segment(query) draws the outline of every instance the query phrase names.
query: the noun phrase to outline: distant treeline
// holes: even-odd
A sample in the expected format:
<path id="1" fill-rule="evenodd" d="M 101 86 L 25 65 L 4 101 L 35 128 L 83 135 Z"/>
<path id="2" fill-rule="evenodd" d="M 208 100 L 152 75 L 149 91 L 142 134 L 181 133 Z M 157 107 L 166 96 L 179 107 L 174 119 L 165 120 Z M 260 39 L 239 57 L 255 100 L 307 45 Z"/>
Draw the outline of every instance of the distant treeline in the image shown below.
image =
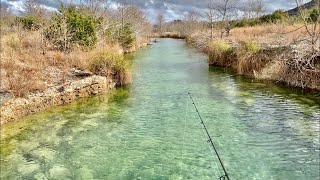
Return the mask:
<path id="1" fill-rule="evenodd" d="M 230 21 L 231 28 L 232 27 L 240 27 L 253 26 L 270 23 L 274 23 L 286 21 L 291 21 L 292 23 L 301 21 L 300 18 L 295 17 L 297 16 L 289 16 L 289 15 L 286 11 L 282 10 L 277 10 L 270 14 L 265 15 L 255 18 L 245 18 L 237 20 L 234 20 Z M 318 18 L 320 13 L 318 9 L 312 9 L 308 10 L 304 10 L 306 11 L 307 21 L 310 22 L 317 22 L 317 16 Z"/>

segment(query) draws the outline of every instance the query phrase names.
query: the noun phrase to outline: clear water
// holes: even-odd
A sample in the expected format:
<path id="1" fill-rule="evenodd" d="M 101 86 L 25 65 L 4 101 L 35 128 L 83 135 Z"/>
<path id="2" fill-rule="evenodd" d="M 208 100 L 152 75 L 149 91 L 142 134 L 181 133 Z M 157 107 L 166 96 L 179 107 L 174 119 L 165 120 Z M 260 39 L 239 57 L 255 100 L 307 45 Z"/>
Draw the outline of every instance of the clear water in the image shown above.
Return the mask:
<path id="1" fill-rule="evenodd" d="M 83 99 L 66 106 L 52 108 L 14 123 L 7 124 L 1 127 L 1 179 L 218 179 L 223 173 L 216 157 L 209 148 L 205 134 L 187 93 L 191 92 L 201 114 L 215 143 L 231 179 L 320 179 L 319 128 L 320 114 L 319 95 L 306 95 L 273 85 L 258 82 L 208 67 L 205 56 L 187 47 L 184 42 L 179 40 L 163 39 L 158 43 L 136 54 L 133 61 L 133 82 L 130 87 L 118 89 L 108 94 Z"/>

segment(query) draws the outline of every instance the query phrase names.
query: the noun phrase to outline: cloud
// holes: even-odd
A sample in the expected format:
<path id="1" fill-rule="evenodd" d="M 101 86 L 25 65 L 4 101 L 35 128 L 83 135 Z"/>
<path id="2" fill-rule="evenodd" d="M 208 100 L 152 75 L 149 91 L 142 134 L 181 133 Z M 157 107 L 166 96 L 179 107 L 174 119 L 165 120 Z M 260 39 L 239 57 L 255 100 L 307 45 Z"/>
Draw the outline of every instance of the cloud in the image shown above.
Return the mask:
<path id="1" fill-rule="evenodd" d="M 19 0 L 1 0 L 1 8 L 9 8 L 12 12 L 16 14 L 20 14 L 22 13 L 24 9 L 23 8 L 23 1 Z"/>
<path id="2" fill-rule="evenodd" d="M 0 1 L 1 5 L 1 8 L 5 8 L 5 9 L 10 7 L 10 4 L 8 2 L 0 0 L 2 1 Z"/>
<path id="3" fill-rule="evenodd" d="M 105 0 L 112 4 L 120 2 L 128 2 L 136 5 L 145 11 L 150 20 L 154 21 L 159 13 L 163 13 L 167 20 L 178 19 L 182 19 L 187 13 L 192 11 L 199 13 L 204 12 L 206 8 L 210 1 L 211 0 Z M 294 0 L 281 0 L 277 1 L 271 0 L 264 0 L 267 14 L 275 10 L 279 9 L 283 9 L 287 10 L 295 7 Z M 1 0 L 1 6 L 13 8 L 14 12 L 19 12 L 23 11 L 23 0 Z M 60 0 L 37 0 L 38 3 L 49 9 L 54 9 L 60 6 Z M 240 0 L 239 6 L 244 6 L 245 0 Z M 70 0 L 62 0 L 65 2 L 70 2 Z"/>

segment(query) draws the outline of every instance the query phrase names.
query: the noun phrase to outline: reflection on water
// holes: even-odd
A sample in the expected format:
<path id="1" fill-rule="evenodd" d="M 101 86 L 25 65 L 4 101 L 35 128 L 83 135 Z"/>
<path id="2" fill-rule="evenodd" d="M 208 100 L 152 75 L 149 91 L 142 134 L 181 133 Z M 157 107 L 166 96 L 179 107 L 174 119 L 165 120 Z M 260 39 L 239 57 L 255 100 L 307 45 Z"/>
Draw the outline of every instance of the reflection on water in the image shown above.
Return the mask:
<path id="1" fill-rule="evenodd" d="M 155 45 L 136 54 L 133 61 L 134 75 L 132 86 L 115 90 L 108 94 L 83 99 L 66 106 L 51 108 L 43 112 L 24 118 L 17 122 L 4 125 L 1 129 L 1 179 L 213 179 L 217 179 L 223 174 L 217 159 L 209 148 L 202 127 L 186 93 L 191 92 L 196 103 L 232 179 L 319 179 L 319 146 L 319 125 L 320 114 L 319 97 L 311 94 L 307 95 L 268 83 L 255 81 L 228 73 L 216 68 L 208 68 L 205 56 L 185 46 L 184 41 L 164 39 Z"/>

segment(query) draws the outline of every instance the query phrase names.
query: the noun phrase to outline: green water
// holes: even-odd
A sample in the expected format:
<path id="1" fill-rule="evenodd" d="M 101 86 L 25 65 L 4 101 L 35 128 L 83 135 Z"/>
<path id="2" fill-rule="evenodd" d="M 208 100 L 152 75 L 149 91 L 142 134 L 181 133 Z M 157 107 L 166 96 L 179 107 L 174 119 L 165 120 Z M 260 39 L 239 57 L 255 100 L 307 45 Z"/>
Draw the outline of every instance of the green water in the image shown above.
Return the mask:
<path id="1" fill-rule="evenodd" d="M 289 179 L 320 179 L 319 128 L 320 114 L 319 95 L 305 95 L 275 85 L 258 82 L 208 67 L 205 56 L 186 46 L 184 42 L 179 40 L 163 39 L 158 43 L 136 54 L 133 61 L 133 84 L 129 87 L 115 90 L 108 94 L 83 99 L 66 106 L 52 108 L 14 123 L 7 124 L 1 127 L 1 179 L 171 179 L 218 179 L 223 173 L 216 157 L 209 148 L 205 134 L 187 93 L 191 93 L 215 143 L 231 179 Z"/>

